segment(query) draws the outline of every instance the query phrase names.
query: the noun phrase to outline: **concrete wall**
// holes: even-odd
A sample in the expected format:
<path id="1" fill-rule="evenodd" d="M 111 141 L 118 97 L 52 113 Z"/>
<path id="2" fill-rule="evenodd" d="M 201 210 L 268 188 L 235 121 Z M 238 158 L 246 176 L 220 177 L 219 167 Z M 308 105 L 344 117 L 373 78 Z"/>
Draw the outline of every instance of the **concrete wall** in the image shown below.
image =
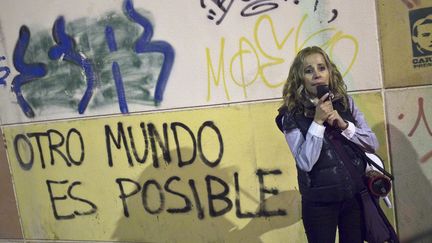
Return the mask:
<path id="1" fill-rule="evenodd" d="M 295 164 L 283 137 L 274 124 L 283 84 L 293 57 L 304 46 L 319 45 L 327 51 L 341 70 L 350 92 L 381 142 L 379 153 L 396 178 L 391 199 L 396 207 L 385 212 L 398 229 L 402 239 L 413 239 L 432 229 L 430 213 L 432 172 L 430 150 L 432 109 L 430 105 L 432 76 L 431 53 L 416 48 L 411 28 L 416 21 L 432 13 L 432 1 L 277 1 L 151 1 L 87 0 L 69 1 L 39 0 L 7 0 L 1 2 L 0 30 L 0 115 L 3 138 L 0 153 L 0 241 L 35 242 L 58 241 L 202 242 L 209 241 L 242 242 L 306 242 L 300 216 L 300 196 L 297 186 Z"/>

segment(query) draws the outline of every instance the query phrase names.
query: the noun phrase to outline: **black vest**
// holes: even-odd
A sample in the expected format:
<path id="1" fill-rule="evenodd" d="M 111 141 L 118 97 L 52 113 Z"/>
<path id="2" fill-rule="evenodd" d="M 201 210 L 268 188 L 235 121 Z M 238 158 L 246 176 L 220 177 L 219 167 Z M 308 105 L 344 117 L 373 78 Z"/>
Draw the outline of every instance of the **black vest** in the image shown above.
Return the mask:
<path id="1" fill-rule="evenodd" d="M 299 189 L 304 200 L 319 202 L 325 202 L 340 201 L 351 198 L 360 191 L 361 185 L 356 185 L 344 163 L 352 163 L 356 171 L 362 175 L 364 174 L 366 164 L 359 153 L 362 153 L 360 149 L 342 135 L 340 130 L 324 124 L 326 127 L 321 152 L 318 160 L 310 172 L 306 172 L 297 167 Z M 282 127 L 283 131 L 288 131 L 294 128 L 299 128 L 305 139 L 308 130 L 314 118 L 305 117 L 303 113 L 285 112 Z M 342 104 L 338 101 L 334 101 L 333 106 L 343 119 L 354 123 L 354 119 L 349 109 L 343 112 Z M 339 141 L 342 147 L 339 151 L 335 149 L 335 140 Z M 343 151 L 345 155 L 344 162 L 338 152 Z"/>

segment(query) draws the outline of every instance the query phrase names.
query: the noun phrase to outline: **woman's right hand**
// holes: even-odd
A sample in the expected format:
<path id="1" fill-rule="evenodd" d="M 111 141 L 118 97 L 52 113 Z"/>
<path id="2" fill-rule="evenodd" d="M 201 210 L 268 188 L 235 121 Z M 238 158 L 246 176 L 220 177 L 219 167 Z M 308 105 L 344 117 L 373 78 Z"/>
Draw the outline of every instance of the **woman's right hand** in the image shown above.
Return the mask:
<path id="1" fill-rule="evenodd" d="M 324 95 L 319 99 L 318 103 L 315 108 L 315 112 L 314 121 L 319 124 L 321 125 L 325 122 L 332 112 L 333 110 L 332 102 L 328 99 L 329 95 L 329 93 L 328 93 Z"/>

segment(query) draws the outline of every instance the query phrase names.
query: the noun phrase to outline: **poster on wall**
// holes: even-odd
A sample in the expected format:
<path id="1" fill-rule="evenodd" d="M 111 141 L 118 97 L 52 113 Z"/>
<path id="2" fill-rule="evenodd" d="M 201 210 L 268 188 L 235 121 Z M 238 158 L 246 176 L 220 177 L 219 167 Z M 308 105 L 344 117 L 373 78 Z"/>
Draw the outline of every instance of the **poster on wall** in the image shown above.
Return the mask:
<path id="1" fill-rule="evenodd" d="M 378 8 L 380 39 L 382 44 L 384 84 L 385 88 L 404 87 L 432 84 L 432 1 L 428 0 L 420 1 L 399 1 L 393 2 L 387 1 L 383 1 L 377 4 Z"/>
<path id="2" fill-rule="evenodd" d="M 0 79 L 0 111 L 2 124 L 11 124 L 69 118 L 77 118 L 101 115 L 122 114 L 252 101 L 259 101 L 280 98 L 282 86 L 287 76 L 290 63 L 297 52 L 304 47 L 314 45 L 323 47 L 339 67 L 351 91 L 375 89 L 380 88 L 381 83 L 379 50 L 377 40 L 375 1 L 349 2 L 340 0 L 330 1 L 281 1 L 277 0 L 259 1 L 175 1 L 123 0 L 66 1 L 42 0 L 37 2 L 24 0 L 2 0 L 2 13 L 0 17 Z"/>

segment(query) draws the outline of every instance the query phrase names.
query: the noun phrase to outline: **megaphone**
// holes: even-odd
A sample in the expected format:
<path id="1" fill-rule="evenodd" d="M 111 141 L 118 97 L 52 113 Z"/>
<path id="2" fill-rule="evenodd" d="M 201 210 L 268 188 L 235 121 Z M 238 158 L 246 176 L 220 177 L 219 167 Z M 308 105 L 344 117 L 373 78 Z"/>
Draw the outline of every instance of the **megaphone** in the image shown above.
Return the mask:
<path id="1" fill-rule="evenodd" d="M 367 185 L 370 192 L 375 196 L 383 198 L 384 201 L 388 208 L 392 208 L 392 205 L 388 197 L 388 193 L 390 192 L 391 188 L 391 180 L 386 174 L 384 169 L 384 165 L 380 157 L 375 154 L 371 153 L 365 152 L 365 154 L 373 163 L 367 163 L 365 172 L 366 172 L 367 181 Z"/>

